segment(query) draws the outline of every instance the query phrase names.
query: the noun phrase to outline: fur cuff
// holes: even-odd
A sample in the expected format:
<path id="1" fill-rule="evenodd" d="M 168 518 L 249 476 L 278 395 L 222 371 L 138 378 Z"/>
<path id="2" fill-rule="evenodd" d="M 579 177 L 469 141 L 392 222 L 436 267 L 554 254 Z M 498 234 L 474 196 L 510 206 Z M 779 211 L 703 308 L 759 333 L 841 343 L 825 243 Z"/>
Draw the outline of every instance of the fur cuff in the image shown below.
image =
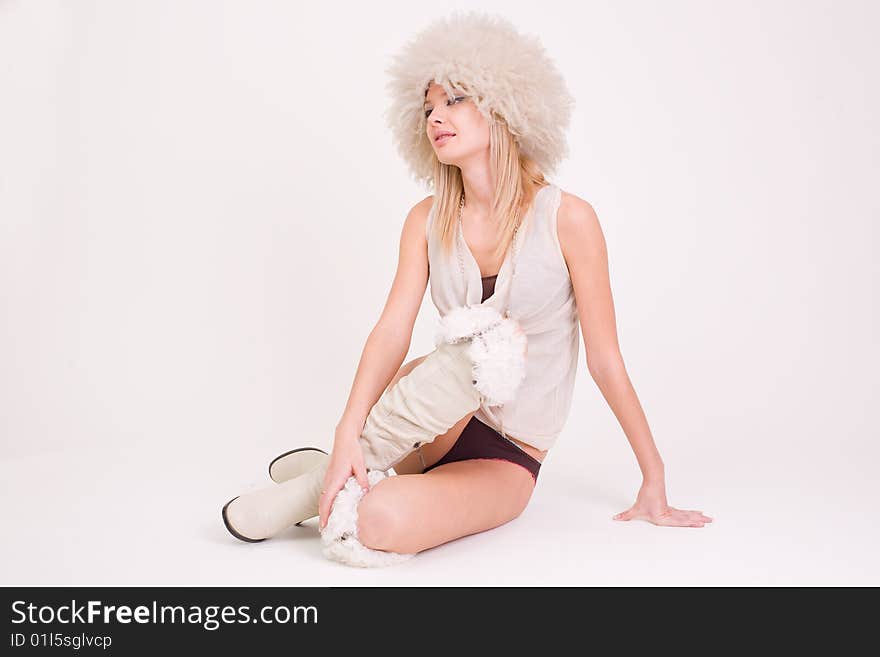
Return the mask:
<path id="1" fill-rule="evenodd" d="M 368 548 L 359 541 L 357 535 L 358 505 L 364 494 L 356 478 L 351 476 L 335 498 L 326 526 L 321 531 L 322 551 L 325 557 L 348 565 L 360 567 L 380 567 L 393 565 L 412 558 L 413 554 L 405 554 Z M 379 470 L 369 470 L 367 474 L 370 490 L 378 481 L 395 474 L 393 468 L 388 470 L 391 475 Z"/>
<path id="2" fill-rule="evenodd" d="M 435 346 L 444 342 L 455 343 L 470 339 L 468 354 L 471 359 L 474 384 L 488 406 L 497 406 L 512 400 L 525 376 L 525 362 L 527 350 L 527 337 L 514 319 L 503 317 L 494 307 L 480 305 L 471 307 L 464 306 L 453 309 L 440 319 L 439 328 L 435 335 Z"/>
<path id="3" fill-rule="evenodd" d="M 469 352 L 473 365 L 474 385 L 484 398 L 485 403 L 490 406 L 497 406 L 513 400 L 525 375 L 525 362 L 527 350 L 527 339 L 515 320 L 506 318 L 498 325 L 474 338 L 469 348 Z"/>
<path id="4" fill-rule="evenodd" d="M 439 346 L 442 342 L 456 343 L 473 337 L 498 325 L 504 319 L 497 309 L 490 306 L 479 305 L 474 307 L 463 306 L 455 308 L 439 319 L 439 327 L 435 335 L 434 346 Z"/>

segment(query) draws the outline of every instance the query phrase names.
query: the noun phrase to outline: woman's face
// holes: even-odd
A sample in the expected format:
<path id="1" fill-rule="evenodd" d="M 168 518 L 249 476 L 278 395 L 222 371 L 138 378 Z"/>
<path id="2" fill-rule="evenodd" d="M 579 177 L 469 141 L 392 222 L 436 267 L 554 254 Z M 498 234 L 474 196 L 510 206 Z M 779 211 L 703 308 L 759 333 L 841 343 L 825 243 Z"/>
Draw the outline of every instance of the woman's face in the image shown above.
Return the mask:
<path id="1" fill-rule="evenodd" d="M 456 165 L 460 168 L 469 160 L 483 159 L 488 153 L 489 145 L 489 126 L 485 119 L 469 97 L 457 90 L 454 98 L 450 100 L 442 86 L 432 82 L 427 90 L 424 108 L 427 137 L 432 145 L 438 159 L 445 164 Z M 437 139 L 438 135 L 451 133 L 455 136 Z"/>

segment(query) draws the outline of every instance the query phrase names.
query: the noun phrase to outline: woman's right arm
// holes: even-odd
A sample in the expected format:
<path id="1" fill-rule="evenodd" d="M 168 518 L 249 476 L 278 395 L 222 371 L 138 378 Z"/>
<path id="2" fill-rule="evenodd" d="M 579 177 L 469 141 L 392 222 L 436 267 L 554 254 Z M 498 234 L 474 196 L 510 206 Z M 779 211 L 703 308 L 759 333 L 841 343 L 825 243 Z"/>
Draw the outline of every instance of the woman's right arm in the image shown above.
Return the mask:
<path id="1" fill-rule="evenodd" d="M 331 503 L 350 475 L 354 475 L 363 489 L 369 489 L 361 446 L 358 441 L 370 411 L 398 371 L 409 350 L 413 328 L 428 283 L 428 265 L 426 233 L 426 221 L 434 196 L 428 196 L 412 208 L 405 219 L 401 234 L 397 270 L 384 309 L 366 341 L 356 372 L 347 403 L 335 430 L 334 443 L 319 505 L 320 527 L 325 527 Z"/>

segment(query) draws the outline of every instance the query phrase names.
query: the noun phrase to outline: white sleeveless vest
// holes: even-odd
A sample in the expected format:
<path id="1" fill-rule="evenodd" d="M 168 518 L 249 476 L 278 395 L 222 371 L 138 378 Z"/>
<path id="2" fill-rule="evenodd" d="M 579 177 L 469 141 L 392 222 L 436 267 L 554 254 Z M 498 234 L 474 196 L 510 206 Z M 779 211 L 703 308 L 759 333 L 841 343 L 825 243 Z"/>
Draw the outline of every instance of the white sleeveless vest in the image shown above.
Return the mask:
<path id="1" fill-rule="evenodd" d="M 510 294 L 510 316 L 519 322 L 528 339 L 526 375 L 513 401 L 497 406 L 481 406 L 475 413 L 476 418 L 496 430 L 541 450 L 546 450 L 553 446 L 569 415 L 577 369 L 580 336 L 577 310 L 569 273 L 558 241 L 556 220 L 562 192 L 558 186 L 550 184 L 539 189 L 519 231 L 520 247 L 511 286 L 511 248 L 507 254 L 496 278 L 494 293 L 483 302 L 504 313 Z M 467 282 L 463 282 L 458 257 L 458 241 L 454 240 L 450 257 L 444 256 L 440 242 L 432 233 L 434 210 L 433 204 L 427 217 L 426 235 L 428 243 L 429 277 L 432 301 L 442 317 L 455 307 L 480 304 L 483 291 L 479 266 L 465 242 L 461 253 Z"/>

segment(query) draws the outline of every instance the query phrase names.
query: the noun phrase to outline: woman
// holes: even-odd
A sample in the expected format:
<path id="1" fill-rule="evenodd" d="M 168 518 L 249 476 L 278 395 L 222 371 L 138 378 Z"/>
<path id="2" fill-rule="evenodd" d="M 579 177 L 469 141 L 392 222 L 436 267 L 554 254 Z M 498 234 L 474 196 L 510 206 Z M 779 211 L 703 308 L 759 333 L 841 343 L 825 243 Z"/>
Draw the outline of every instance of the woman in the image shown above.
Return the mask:
<path id="1" fill-rule="evenodd" d="M 506 20 L 472 14 L 434 23 L 407 46 L 390 69 L 394 101 L 387 115 L 397 146 L 418 180 L 431 184 L 436 192 L 411 208 L 402 230 L 398 268 L 384 310 L 368 339 L 329 456 L 315 448 L 301 448 L 279 456 L 269 467 L 275 482 L 290 482 L 322 463 L 318 506 L 319 526 L 324 531 L 336 496 L 352 476 L 367 494 L 357 501 L 357 539 L 369 549 L 409 555 L 510 521 L 526 509 L 542 463 L 566 422 L 571 403 L 578 353 L 578 323 L 584 340 L 588 369 L 624 429 L 644 476 L 634 505 L 613 517 L 620 520 L 643 519 L 659 525 L 699 527 L 712 520 L 700 511 L 675 509 L 666 504 L 664 466 L 628 376 L 618 347 L 604 238 L 592 205 L 544 178 L 568 152 L 563 135 L 573 102 L 555 68 L 535 41 L 520 36 Z M 411 376 L 415 387 L 427 354 L 399 367 L 409 348 L 412 330 L 429 281 L 433 301 L 442 318 L 458 307 L 486 306 L 510 317 L 527 339 L 524 377 L 513 399 L 501 405 L 478 404 L 444 432 L 423 440 L 392 468 L 397 474 L 370 485 L 364 460 L 363 439 L 375 406 Z M 250 532 L 241 530 L 269 498 L 256 496 L 252 501 L 233 499 L 224 508 L 224 521 L 231 532 L 244 540 L 261 540 L 289 522 L 290 516 L 276 521 L 271 530 L 250 524 Z M 303 507 L 297 518 L 308 517 L 310 507 Z"/>

